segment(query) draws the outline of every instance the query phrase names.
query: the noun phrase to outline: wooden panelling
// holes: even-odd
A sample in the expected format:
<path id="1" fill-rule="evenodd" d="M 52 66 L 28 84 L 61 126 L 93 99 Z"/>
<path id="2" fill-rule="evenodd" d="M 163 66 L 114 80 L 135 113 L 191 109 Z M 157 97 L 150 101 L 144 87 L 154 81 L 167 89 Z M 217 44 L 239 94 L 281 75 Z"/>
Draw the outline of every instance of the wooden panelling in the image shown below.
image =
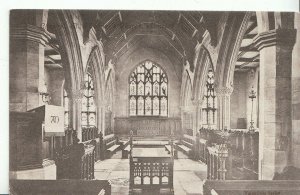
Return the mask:
<path id="1" fill-rule="evenodd" d="M 164 118 L 142 117 L 128 117 L 120 118 L 122 117 L 118 118 L 115 118 L 115 134 L 121 136 L 129 136 L 131 130 L 133 131 L 133 135 L 138 136 L 146 137 L 161 136 L 170 136 L 171 132 L 172 129 L 174 133 L 174 135 L 178 136 L 182 134 L 181 127 L 181 122 L 180 118 Z"/>
<path id="2" fill-rule="evenodd" d="M 43 117 L 36 113 L 12 112 L 10 112 L 10 170 L 20 170 L 36 168 L 41 168 L 43 163 L 43 157 L 47 156 L 43 151 L 43 147 L 48 149 L 47 143 L 42 143 L 44 142 L 42 133 L 42 127 Z"/>

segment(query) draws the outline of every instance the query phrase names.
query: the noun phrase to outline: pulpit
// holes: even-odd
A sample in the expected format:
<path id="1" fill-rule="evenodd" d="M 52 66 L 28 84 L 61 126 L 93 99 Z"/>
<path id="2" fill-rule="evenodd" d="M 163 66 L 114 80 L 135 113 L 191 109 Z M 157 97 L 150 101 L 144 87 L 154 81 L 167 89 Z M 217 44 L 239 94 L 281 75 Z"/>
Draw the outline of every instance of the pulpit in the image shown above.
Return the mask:
<path id="1" fill-rule="evenodd" d="M 20 171 L 29 171 L 39 169 L 39 171 L 33 171 L 32 174 L 26 173 L 35 179 L 44 179 L 49 176 L 52 180 L 55 178 L 55 174 L 50 175 L 46 174 L 44 168 L 54 164 L 54 135 L 64 136 L 64 131 L 63 122 L 63 108 L 56 106 L 50 106 L 42 106 L 27 112 L 10 112 L 10 170 L 16 179 L 18 178 L 22 178 Z M 53 171 L 52 167 L 49 171 Z"/>
<path id="2" fill-rule="evenodd" d="M 39 115 L 39 113 L 17 112 L 10 112 L 10 171 L 26 170 L 31 169 L 42 168 L 47 160 L 47 159 L 51 159 L 52 154 L 50 149 L 51 145 L 48 141 L 44 139 L 43 135 L 42 126 L 44 118 L 43 116 Z"/>

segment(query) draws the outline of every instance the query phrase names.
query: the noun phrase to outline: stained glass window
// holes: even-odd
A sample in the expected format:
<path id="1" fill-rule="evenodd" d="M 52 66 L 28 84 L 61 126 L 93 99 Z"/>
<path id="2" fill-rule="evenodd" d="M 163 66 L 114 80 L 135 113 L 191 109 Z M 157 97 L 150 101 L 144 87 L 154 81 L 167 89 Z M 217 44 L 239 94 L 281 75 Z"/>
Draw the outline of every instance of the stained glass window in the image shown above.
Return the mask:
<path id="1" fill-rule="evenodd" d="M 82 107 L 81 118 L 82 126 L 87 127 L 97 126 L 96 125 L 96 107 L 94 101 L 94 85 L 93 80 L 90 74 L 91 73 L 86 73 L 84 80 L 85 85 L 84 88 L 84 92 L 82 100 Z"/>
<path id="2" fill-rule="evenodd" d="M 214 74 L 212 69 L 209 69 L 207 76 L 206 86 L 204 94 L 204 99 L 202 108 L 204 112 L 203 115 L 203 124 L 207 126 L 215 125 L 216 123 L 216 102 L 216 98 L 214 86 Z"/>
<path id="3" fill-rule="evenodd" d="M 69 127 L 70 120 L 69 117 L 69 98 L 67 93 L 66 90 L 64 90 L 63 97 L 64 114 L 64 125 L 65 127 Z"/>
<path id="4" fill-rule="evenodd" d="M 129 83 L 129 112 L 130 116 L 168 116 L 168 81 L 166 73 L 156 64 L 149 60 L 147 60 L 138 65 L 136 69 L 131 73 Z"/>

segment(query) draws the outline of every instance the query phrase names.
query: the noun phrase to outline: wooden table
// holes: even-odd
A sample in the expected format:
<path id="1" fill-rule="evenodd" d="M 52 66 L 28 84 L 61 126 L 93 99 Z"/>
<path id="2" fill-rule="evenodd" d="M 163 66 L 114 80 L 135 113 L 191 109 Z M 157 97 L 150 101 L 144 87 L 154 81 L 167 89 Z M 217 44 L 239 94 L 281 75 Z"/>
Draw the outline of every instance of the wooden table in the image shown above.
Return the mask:
<path id="1" fill-rule="evenodd" d="M 174 160 L 171 154 L 169 154 L 163 147 L 149 148 L 133 147 L 131 152 L 130 163 L 130 189 L 153 189 L 168 188 L 173 191 L 173 172 Z"/>

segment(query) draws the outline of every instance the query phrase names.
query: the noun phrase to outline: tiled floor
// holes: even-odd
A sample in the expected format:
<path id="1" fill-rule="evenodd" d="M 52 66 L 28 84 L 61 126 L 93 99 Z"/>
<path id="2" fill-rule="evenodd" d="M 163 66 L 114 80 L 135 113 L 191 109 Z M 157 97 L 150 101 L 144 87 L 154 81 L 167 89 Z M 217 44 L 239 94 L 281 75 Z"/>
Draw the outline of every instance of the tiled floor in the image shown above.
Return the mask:
<path id="1" fill-rule="evenodd" d="M 206 165 L 199 161 L 195 161 L 185 158 L 181 158 L 174 161 L 174 195 L 198 195 L 202 194 L 202 185 L 203 181 L 206 177 Z M 95 178 L 101 180 L 110 180 L 112 184 L 112 195 L 127 195 L 129 192 L 129 182 L 128 184 L 129 176 L 129 163 L 128 159 L 123 159 L 117 158 L 120 156 L 119 151 L 112 159 L 108 159 L 103 161 L 100 161 L 95 164 Z M 179 157 L 184 157 L 184 154 L 179 154 Z"/>

